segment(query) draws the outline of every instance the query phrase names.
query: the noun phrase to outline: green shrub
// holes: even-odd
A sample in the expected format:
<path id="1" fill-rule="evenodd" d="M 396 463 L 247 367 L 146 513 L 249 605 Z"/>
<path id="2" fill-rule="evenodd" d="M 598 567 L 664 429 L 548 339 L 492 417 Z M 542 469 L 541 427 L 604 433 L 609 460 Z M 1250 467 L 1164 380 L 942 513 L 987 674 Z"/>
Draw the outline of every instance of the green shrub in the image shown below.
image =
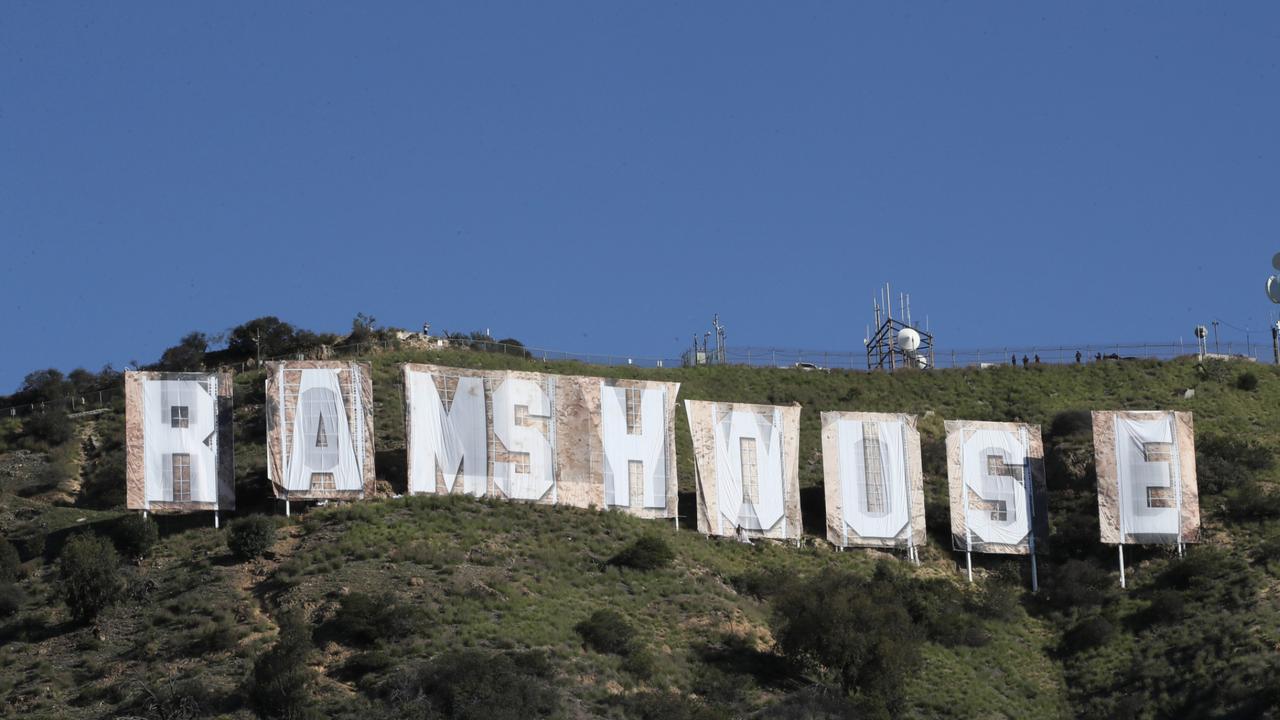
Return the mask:
<path id="1" fill-rule="evenodd" d="M 21 564 L 21 560 L 16 548 L 4 538 L 0 538 L 0 582 L 17 580 L 19 573 Z"/>
<path id="2" fill-rule="evenodd" d="M 391 710 L 386 717 L 445 718 L 452 720 L 524 720 L 528 718 L 553 716 L 561 706 L 560 697 L 552 681 L 554 670 L 543 653 L 496 654 L 476 650 L 465 650 L 447 653 L 429 662 L 412 665 L 392 674 L 382 686 L 379 693 Z"/>
<path id="3" fill-rule="evenodd" d="M 1244 391 L 1252 391 L 1256 389 L 1258 384 L 1258 378 L 1252 371 L 1247 371 L 1238 376 L 1236 383 L 1237 388 Z"/>
<path id="4" fill-rule="evenodd" d="M 784 591 L 794 581 L 795 573 L 783 566 L 754 568 L 731 578 L 730 583 L 738 593 L 750 596 L 760 600 L 767 600 Z"/>
<path id="5" fill-rule="evenodd" d="M 1280 492 L 1270 491 L 1264 486 L 1252 478 L 1248 478 L 1227 492 L 1226 497 L 1225 509 L 1232 518 L 1242 521 L 1253 521 L 1264 520 L 1280 517 Z"/>
<path id="6" fill-rule="evenodd" d="M 147 718 L 162 718 L 168 720 L 184 720 L 205 717 L 207 710 L 217 702 L 217 695 L 198 677 L 172 677 L 152 682 L 139 680 L 140 692 L 129 704 L 129 708 L 141 716 Z"/>
<path id="7" fill-rule="evenodd" d="M 147 556 L 158 541 L 158 529 L 156 523 L 150 519 L 137 514 L 133 514 L 123 517 L 112 529 L 112 538 L 119 552 L 127 558 L 136 559 Z"/>
<path id="8" fill-rule="evenodd" d="M 9 582 L 0 582 L 0 618 L 5 618 L 18 612 L 25 599 L 25 595 L 22 591 L 15 583 Z"/>
<path id="9" fill-rule="evenodd" d="M 645 535 L 636 540 L 608 561 L 610 565 L 630 568 L 645 571 L 653 570 L 668 566 L 674 559 L 675 553 L 665 539 L 656 535 Z"/>
<path id="10" fill-rule="evenodd" d="M 1050 608 L 1063 612 L 1078 608 L 1098 607 L 1112 602 L 1118 595 L 1117 581 L 1107 572 L 1086 561 L 1073 559 L 1049 568 L 1043 575 L 1039 600 Z"/>
<path id="11" fill-rule="evenodd" d="M 833 676 L 845 694 L 855 693 L 875 706 L 878 713 L 895 713 L 902 707 L 904 682 L 920 662 L 919 648 L 921 632 L 901 602 L 902 579 L 899 571 L 878 567 L 876 577 L 868 581 L 846 572 L 830 571 L 796 584 L 775 599 L 771 625 L 776 642 L 784 655 L 800 666 L 806 666 Z"/>
<path id="12" fill-rule="evenodd" d="M 1220 494 L 1252 481 L 1257 473 L 1272 468 L 1275 463 L 1275 457 L 1269 448 L 1255 441 L 1224 435 L 1208 435 L 1202 439 L 1198 438 L 1196 452 L 1197 480 L 1202 492 L 1209 494 Z"/>
<path id="13" fill-rule="evenodd" d="M 410 634 L 417 628 L 417 613 L 415 609 L 399 602 L 394 594 L 386 593 L 376 596 L 354 591 L 342 598 L 338 611 L 323 629 L 324 636 L 351 645 L 369 645 L 381 640 L 394 640 Z"/>
<path id="14" fill-rule="evenodd" d="M 614 696 L 611 701 L 621 706 L 624 717 L 633 720 L 727 720 L 730 716 L 729 712 L 709 705 L 695 698 L 668 691 L 651 691 L 642 693 Z"/>
<path id="15" fill-rule="evenodd" d="M 1099 615 L 1093 615 L 1082 620 L 1067 631 L 1064 635 L 1062 643 L 1062 650 L 1067 654 L 1072 655 L 1104 645 L 1116 635 L 1116 628 L 1110 621 Z"/>
<path id="16" fill-rule="evenodd" d="M 78 535 L 70 540 L 62 550 L 59 563 L 59 583 L 63 598 L 75 617 L 80 620 L 91 620 L 120 597 L 123 589 L 123 583 L 119 569 L 119 556 L 112 544 L 106 539 L 90 533 Z"/>
<path id="17" fill-rule="evenodd" d="M 621 665 L 623 670 L 642 680 L 647 680 L 653 677 L 657 668 L 657 661 L 648 649 L 632 645 L 626 654 Z"/>
<path id="18" fill-rule="evenodd" d="M 1048 434 L 1050 438 L 1060 438 L 1075 435 L 1092 434 L 1092 412 L 1088 410 L 1068 410 L 1056 414 L 1051 422 Z"/>
<path id="19" fill-rule="evenodd" d="M 52 447 L 68 442 L 73 437 L 75 430 L 74 421 L 70 419 L 65 411 L 58 409 L 47 409 L 46 411 L 34 413 L 23 420 L 24 433 L 46 447 Z"/>
<path id="20" fill-rule="evenodd" d="M 240 560 L 249 560 L 263 557 L 275 543 L 276 523 L 273 518 L 263 515 L 250 515 L 236 520 L 229 524 L 227 539 L 228 548 Z"/>
<path id="21" fill-rule="evenodd" d="M 317 716 L 312 706 L 312 692 L 315 676 L 307 662 L 314 649 L 309 626 L 299 611 L 289 611 L 279 617 L 279 635 L 273 646 L 255 660 L 249 693 L 252 704 L 261 716 L 272 718 L 304 719 Z"/>
<path id="22" fill-rule="evenodd" d="M 587 645 L 598 652 L 624 655 L 630 652 L 636 637 L 636 631 L 619 612 L 609 609 L 600 609 L 576 625 L 574 629 L 583 639 Z"/>
<path id="23" fill-rule="evenodd" d="M 1180 621 L 1186 614 L 1186 604 L 1182 594 L 1172 590 L 1162 590 L 1155 593 L 1147 610 L 1148 615 L 1153 622 L 1162 622 L 1167 623 Z"/>

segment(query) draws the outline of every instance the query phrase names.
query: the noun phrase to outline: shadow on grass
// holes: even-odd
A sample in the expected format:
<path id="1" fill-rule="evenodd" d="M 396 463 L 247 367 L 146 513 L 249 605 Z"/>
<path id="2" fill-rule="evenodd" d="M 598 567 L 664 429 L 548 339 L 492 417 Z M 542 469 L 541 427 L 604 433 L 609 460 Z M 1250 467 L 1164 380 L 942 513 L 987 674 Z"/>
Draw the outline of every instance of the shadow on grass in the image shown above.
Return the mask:
<path id="1" fill-rule="evenodd" d="M 803 684 L 803 679 L 785 659 L 778 655 L 757 649 L 751 639 L 726 633 L 716 642 L 709 642 L 694 649 L 703 662 L 724 672 L 751 676 L 762 687 L 789 690 L 799 687 Z"/>
<path id="2" fill-rule="evenodd" d="M 50 622 L 45 618 L 25 615 L 0 626 L 0 646 L 16 641 L 33 644 L 64 635 L 81 627 L 79 623 L 71 619 L 60 622 Z"/>

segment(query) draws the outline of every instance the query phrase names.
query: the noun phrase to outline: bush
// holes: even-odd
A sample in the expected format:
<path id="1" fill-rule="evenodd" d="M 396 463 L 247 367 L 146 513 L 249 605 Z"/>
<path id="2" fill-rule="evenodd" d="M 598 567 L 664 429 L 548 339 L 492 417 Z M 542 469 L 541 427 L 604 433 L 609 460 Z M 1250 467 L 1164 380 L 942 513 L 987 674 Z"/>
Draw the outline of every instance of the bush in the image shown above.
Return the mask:
<path id="1" fill-rule="evenodd" d="M 697 699 L 673 692 L 652 691 L 627 695 L 614 696 L 609 700 L 620 705 L 623 710 L 623 717 L 635 720 L 726 720 L 730 717 L 729 713 L 719 708 L 713 707 Z"/>
<path id="2" fill-rule="evenodd" d="M 11 582 L 0 582 L 0 618 L 5 618 L 18 612 L 25 599 L 25 595 L 17 585 Z"/>
<path id="3" fill-rule="evenodd" d="M 1252 481 L 1256 472 L 1267 470 L 1274 466 L 1275 459 L 1270 449 L 1255 441 L 1220 435 L 1210 435 L 1197 440 L 1196 454 L 1197 480 L 1203 493 L 1218 494 Z"/>
<path id="4" fill-rule="evenodd" d="M 856 693 L 875 706 L 877 714 L 894 713 L 902 706 L 904 681 L 920 662 L 919 646 L 922 634 L 902 604 L 901 589 L 904 581 L 891 570 L 878 567 L 876 577 L 869 582 L 846 572 L 829 572 L 806 581 L 797 583 L 775 600 L 771 625 L 778 646 L 786 657 L 799 665 L 814 667 L 834 676 L 844 694 Z"/>
<path id="5" fill-rule="evenodd" d="M 785 591 L 793 581 L 795 576 L 794 572 L 782 566 L 776 566 L 749 570 L 730 579 L 730 583 L 739 594 L 747 595 L 760 600 L 767 600 Z"/>
<path id="6" fill-rule="evenodd" d="M 1269 491 L 1260 483 L 1250 477 L 1227 493 L 1225 508 L 1228 514 L 1236 520 L 1247 521 L 1265 520 L 1280 517 L 1280 492 Z"/>
<path id="7" fill-rule="evenodd" d="M 0 538 L 0 582 L 12 581 L 17 579 L 19 574 L 21 563 L 20 557 L 15 547 L 4 538 Z"/>
<path id="8" fill-rule="evenodd" d="M 121 554 L 130 559 L 137 559 L 147 556 L 158 540 L 158 531 L 156 523 L 152 520 L 141 515 L 131 514 L 118 521 L 112 530 L 112 537 L 117 548 Z"/>
<path id="9" fill-rule="evenodd" d="M 1162 590 L 1155 593 L 1147 610 L 1147 614 L 1153 623 L 1160 622 L 1166 623 L 1180 621 L 1186 614 L 1185 601 L 1181 593 L 1171 590 Z"/>
<path id="10" fill-rule="evenodd" d="M 381 640 L 392 640 L 403 637 L 413 632 L 416 627 L 417 614 L 414 608 L 399 603 L 393 593 L 387 593 L 377 596 L 355 592 L 342 598 L 338 611 L 323 629 L 325 637 L 352 645 L 369 645 Z"/>
<path id="11" fill-rule="evenodd" d="M 306 663 L 313 650 L 310 628 L 298 610 L 284 613 L 279 619 L 279 635 L 275 644 L 255 660 L 249 694 L 253 707 L 263 716 L 296 719 L 314 717 L 311 698 L 315 675 Z"/>
<path id="12" fill-rule="evenodd" d="M 1109 603 L 1118 595 L 1117 582 L 1109 573 L 1086 561 L 1073 559 L 1052 567 L 1044 576 L 1041 584 L 1040 601 L 1051 608 L 1059 611 L 1066 612 L 1074 608 L 1098 607 Z"/>
<path id="13" fill-rule="evenodd" d="M 272 547 L 275 541 L 276 523 L 273 518 L 263 515 L 252 515 L 232 521 L 228 529 L 227 544 L 233 555 L 242 560 L 249 560 L 261 557 Z"/>
<path id="14" fill-rule="evenodd" d="M 1059 438 L 1074 435 L 1092 434 L 1092 412 L 1088 410 L 1068 410 L 1058 413 L 1052 420 L 1048 434 L 1050 438 Z"/>
<path id="15" fill-rule="evenodd" d="M 119 555 L 109 541 L 91 533 L 78 535 L 70 540 L 62 550 L 59 565 L 59 582 L 63 598 L 75 617 L 80 620 L 91 620 L 120 597 L 123 589 L 123 583 L 119 569 Z"/>
<path id="16" fill-rule="evenodd" d="M 574 628 L 588 646 L 599 652 L 626 655 L 632 650 L 636 632 L 621 614 L 609 609 L 602 609 L 595 612 L 588 618 L 578 623 Z"/>
<path id="17" fill-rule="evenodd" d="M 130 709 L 146 718 L 162 718 L 172 720 L 184 720 L 205 717 L 207 710 L 217 702 L 217 694 L 207 687 L 200 677 L 175 678 L 171 677 L 153 683 L 144 681 L 139 682 L 141 692 L 130 704 Z"/>
<path id="18" fill-rule="evenodd" d="M 74 423 L 62 409 L 47 409 L 46 411 L 33 414 L 24 419 L 23 424 L 25 434 L 39 441 L 48 447 L 60 445 L 69 441 L 74 435 Z"/>
<path id="19" fill-rule="evenodd" d="M 388 717 L 445 718 L 456 720 L 522 720 L 526 718 L 553 716 L 560 707 L 560 698 L 552 683 L 553 669 L 545 655 L 538 652 L 511 654 L 493 654 L 476 650 L 448 652 L 429 662 L 407 667 L 391 675 L 381 688 L 381 696 L 394 710 Z"/>
<path id="20" fill-rule="evenodd" d="M 656 535 L 648 535 L 640 537 L 608 561 L 610 565 L 630 568 L 645 571 L 653 570 L 668 566 L 674 559 L 675 553 L 665 539 Z"/>
<path id="21" fill-rule="evenodd" d="M 1063 651 L 1068 654 L 1075 654 L 1104 645 L 1116 635 L 1116 628 L 1110 621 L 1098 614 L 1084 619 L 1067 631 L 1064 635 L 1062 645 Z"/>
<path id="22" fill-rule="evenodd" d="M 653 677 L 657 668 L 657 661 L 648 649 L 632 646 L 625 656 L 621 665 L 623 670 L 642 680 L 647 680 Z"/>
<path id="23" fill-rule="evenodd" d="M 191 332 L 180 340 L 179 344 L 165 350 L 158 364 L 158 369 L 172 372 L 204 370 L 205 355 L 208 349 L 208 339 L 206 335 L 200 332 Z"/>
<path id="24" fill-rule="evenodd" d="M 1258 384 L 1258 378 L 1253 372 L 1247 371 L 1238 376 L 1236 383 L 1237 388 L 1244 391 L 1252 391 L 1256 389 Z"/>

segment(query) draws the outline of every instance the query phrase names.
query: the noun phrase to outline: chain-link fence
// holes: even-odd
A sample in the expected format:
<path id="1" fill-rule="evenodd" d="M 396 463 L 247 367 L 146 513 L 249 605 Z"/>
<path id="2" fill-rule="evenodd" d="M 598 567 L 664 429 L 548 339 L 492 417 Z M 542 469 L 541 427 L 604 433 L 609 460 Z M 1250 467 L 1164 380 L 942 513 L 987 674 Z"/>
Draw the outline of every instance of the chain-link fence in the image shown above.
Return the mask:
<path id="1" fill-rule="evenodd" d="M 682 359 L 618 354 L 577 353 L 476 339 L 422 337 L 417 335 L 338 345 L 324 345 L 269 358 L 262 361 L 356 358 L 395 350 L 466 350 L 499 354 L 547 362 L 562 361 L 596 365 L 648 368 L 677 368 L 692 361 L 694 353 L 686 353 Z M 1041 346 L 1007 346 L 976 349 L 936 349 L 930 364 L 936 368 L 979 367 L 1013 364 L 1067 364 L 1136 359 L 1168 359 L 1197 353 L 1196 344 L 1172 343 L 1117 343 Z M 716 364 L 809 370 L 818 369 L 868 371 L 866 351 L 841 351 L 764 347 L 731 347 L 699 356 Z M 0 419 L 53 410 L 71 413 L 88 413 L 107 408 L 124 395 L 122 382 L 58 399 L 0 408 Z M 1272 350 L 1248 341 L 1209 344 L 1209 351 L 1223 355 L 1258 359 L 1256 354 Z M 255 359 L 217 367 L 243 373 L 259 366 Z"/>

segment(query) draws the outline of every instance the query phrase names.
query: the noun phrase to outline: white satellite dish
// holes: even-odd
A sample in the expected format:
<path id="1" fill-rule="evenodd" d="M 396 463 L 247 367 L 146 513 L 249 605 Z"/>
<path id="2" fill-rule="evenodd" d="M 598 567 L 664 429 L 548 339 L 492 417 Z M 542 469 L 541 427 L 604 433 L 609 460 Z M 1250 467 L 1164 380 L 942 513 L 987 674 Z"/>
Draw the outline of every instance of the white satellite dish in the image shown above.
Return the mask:
<path id="1" fill-rule="evenodd" d="M 920 346 L 920 336 L 918 332 L 911 328 L 904 328 L 899 331 L 897 336 L 898 344 L 903 350 L 909 353 L 915 352 Z"/>
<path id="2" fill-rule="evenodd" d="M 1272 302 L 1280 304 L 1280 280 L 1275 276 L 1269 276 L 1266 286 L 1267 294 Z"/>

